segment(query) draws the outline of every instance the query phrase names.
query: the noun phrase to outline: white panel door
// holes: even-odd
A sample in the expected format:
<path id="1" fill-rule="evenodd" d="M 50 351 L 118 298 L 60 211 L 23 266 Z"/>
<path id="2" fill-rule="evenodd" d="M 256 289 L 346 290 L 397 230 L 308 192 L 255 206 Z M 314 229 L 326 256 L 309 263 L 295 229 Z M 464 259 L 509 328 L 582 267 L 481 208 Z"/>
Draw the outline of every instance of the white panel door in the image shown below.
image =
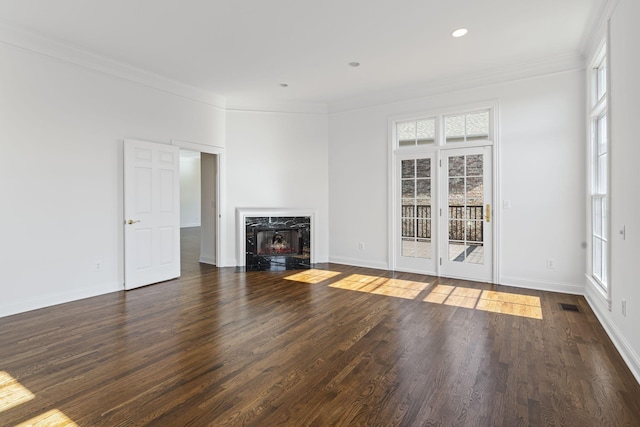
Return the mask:
<path id="1" fill-rule="evenodd" d="M 441 261 L 440 274 L 444 276 L 488 282 L 492 281 L 493 230 L 492 205 L 492 165 L 491 146 L 441 151 L 441 197 L 440 201 L 441 211 L 440 255 Z"/>
<path id="2" fill-rule="evenodd" d="M 124 171 L 125 289 L 131 289 L 175 278 L 180 276 L 180 236 L 179 147 L 134 140 L 124 140 Z"/>

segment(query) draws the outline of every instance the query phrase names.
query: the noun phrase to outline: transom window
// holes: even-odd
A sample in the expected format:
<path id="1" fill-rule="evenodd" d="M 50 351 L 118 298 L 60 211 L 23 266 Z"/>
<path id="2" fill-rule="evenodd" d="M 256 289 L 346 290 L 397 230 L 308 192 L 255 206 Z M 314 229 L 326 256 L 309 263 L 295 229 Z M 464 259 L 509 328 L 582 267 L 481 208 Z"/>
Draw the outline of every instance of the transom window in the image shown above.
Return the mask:
<path id="1" fill-rule="evenodd" d="M 453 114 L 407 121 L 400 121 L 395 123 L 395 131 L 396 147 L 400 148 L 433 145 L 458 144 L 462 143 L 492 141 L 491 128 L 492 130 L 490 109 Z"/>
<path id="2" fill-rule="evenodd" d="M 444 119 L 444 130 L 446 143 L 474 141 L 489 139 L 489 111 L 482 111 L 472 113 L 446 116 Z"/>
<path id="3" fill-rule="evenodd" d="M 397 123 L 397 138 L 399 146 L 403 147 L 406 146 L 411 146 L 429 144 L 433 144 L 435 141 L 435 118 L 430 118 L 413 121 L 403 122 Z"/>

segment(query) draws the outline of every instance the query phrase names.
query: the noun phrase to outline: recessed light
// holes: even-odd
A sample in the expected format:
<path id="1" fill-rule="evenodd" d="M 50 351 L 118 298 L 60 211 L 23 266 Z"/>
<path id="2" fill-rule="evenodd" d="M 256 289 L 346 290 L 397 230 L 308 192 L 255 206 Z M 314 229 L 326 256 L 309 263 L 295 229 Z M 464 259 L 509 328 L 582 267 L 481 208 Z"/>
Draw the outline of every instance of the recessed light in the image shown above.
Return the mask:
<path id="1" fill-rule="evenodd" d="M 348 65 L 352 67 L 359 67 L 360 65 L 360 63 L 356 61 L 352 62 L 349 62 Z"/>
<path id="2" fill-rule="evenodd" d="M 460 28 L 455 30 L 454 30 L 451 35 L 456 38 L 458 38 L 464 36 L 468 33 L 468 29 L 464 28 Z"/>
<path id="3" fill-rule="evenodd" d="M 289 86 L 287 83 L 280 83 L 279 86 L 285 88 Z"/>

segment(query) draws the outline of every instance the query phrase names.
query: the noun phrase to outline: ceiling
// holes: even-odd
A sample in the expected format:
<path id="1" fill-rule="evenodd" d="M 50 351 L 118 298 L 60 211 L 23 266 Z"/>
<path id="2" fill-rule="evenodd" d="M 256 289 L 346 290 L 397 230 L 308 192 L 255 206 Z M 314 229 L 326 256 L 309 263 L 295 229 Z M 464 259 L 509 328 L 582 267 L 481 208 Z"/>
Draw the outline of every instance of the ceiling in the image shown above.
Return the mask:
<path id="1" fill-rule="evenodd" d="M 213 0 L 0 0 L 0 22 L 89 52 L 93 54 L 229 98 L 269 99 L 289 102 L 330 104 L 373 94 L 424 86 L 447 79 L 497 72 L 505 68 L 581 56 L 594 23 L 608 0 Z M 457 40 L 450 33 L 460 27 L 469 28 L 468 35 Z M 353 60 L 361 63 L 359 67 L 348 66 Z"/>

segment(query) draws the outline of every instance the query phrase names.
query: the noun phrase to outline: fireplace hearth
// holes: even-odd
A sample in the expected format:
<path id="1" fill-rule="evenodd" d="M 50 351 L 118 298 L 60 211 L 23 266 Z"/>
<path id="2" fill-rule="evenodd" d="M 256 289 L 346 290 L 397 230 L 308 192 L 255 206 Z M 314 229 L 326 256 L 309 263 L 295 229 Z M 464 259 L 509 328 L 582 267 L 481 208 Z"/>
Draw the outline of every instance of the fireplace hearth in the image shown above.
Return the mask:
<path id="1" fill-rule="evenodd" d="M 310 217 L 300 216 L 293 216 L 289 217 L 245 217 L 246 237 L 246 262 L 245 267 L 247 271 L 282 270 L 309 269 L 311 265 Z"/>

